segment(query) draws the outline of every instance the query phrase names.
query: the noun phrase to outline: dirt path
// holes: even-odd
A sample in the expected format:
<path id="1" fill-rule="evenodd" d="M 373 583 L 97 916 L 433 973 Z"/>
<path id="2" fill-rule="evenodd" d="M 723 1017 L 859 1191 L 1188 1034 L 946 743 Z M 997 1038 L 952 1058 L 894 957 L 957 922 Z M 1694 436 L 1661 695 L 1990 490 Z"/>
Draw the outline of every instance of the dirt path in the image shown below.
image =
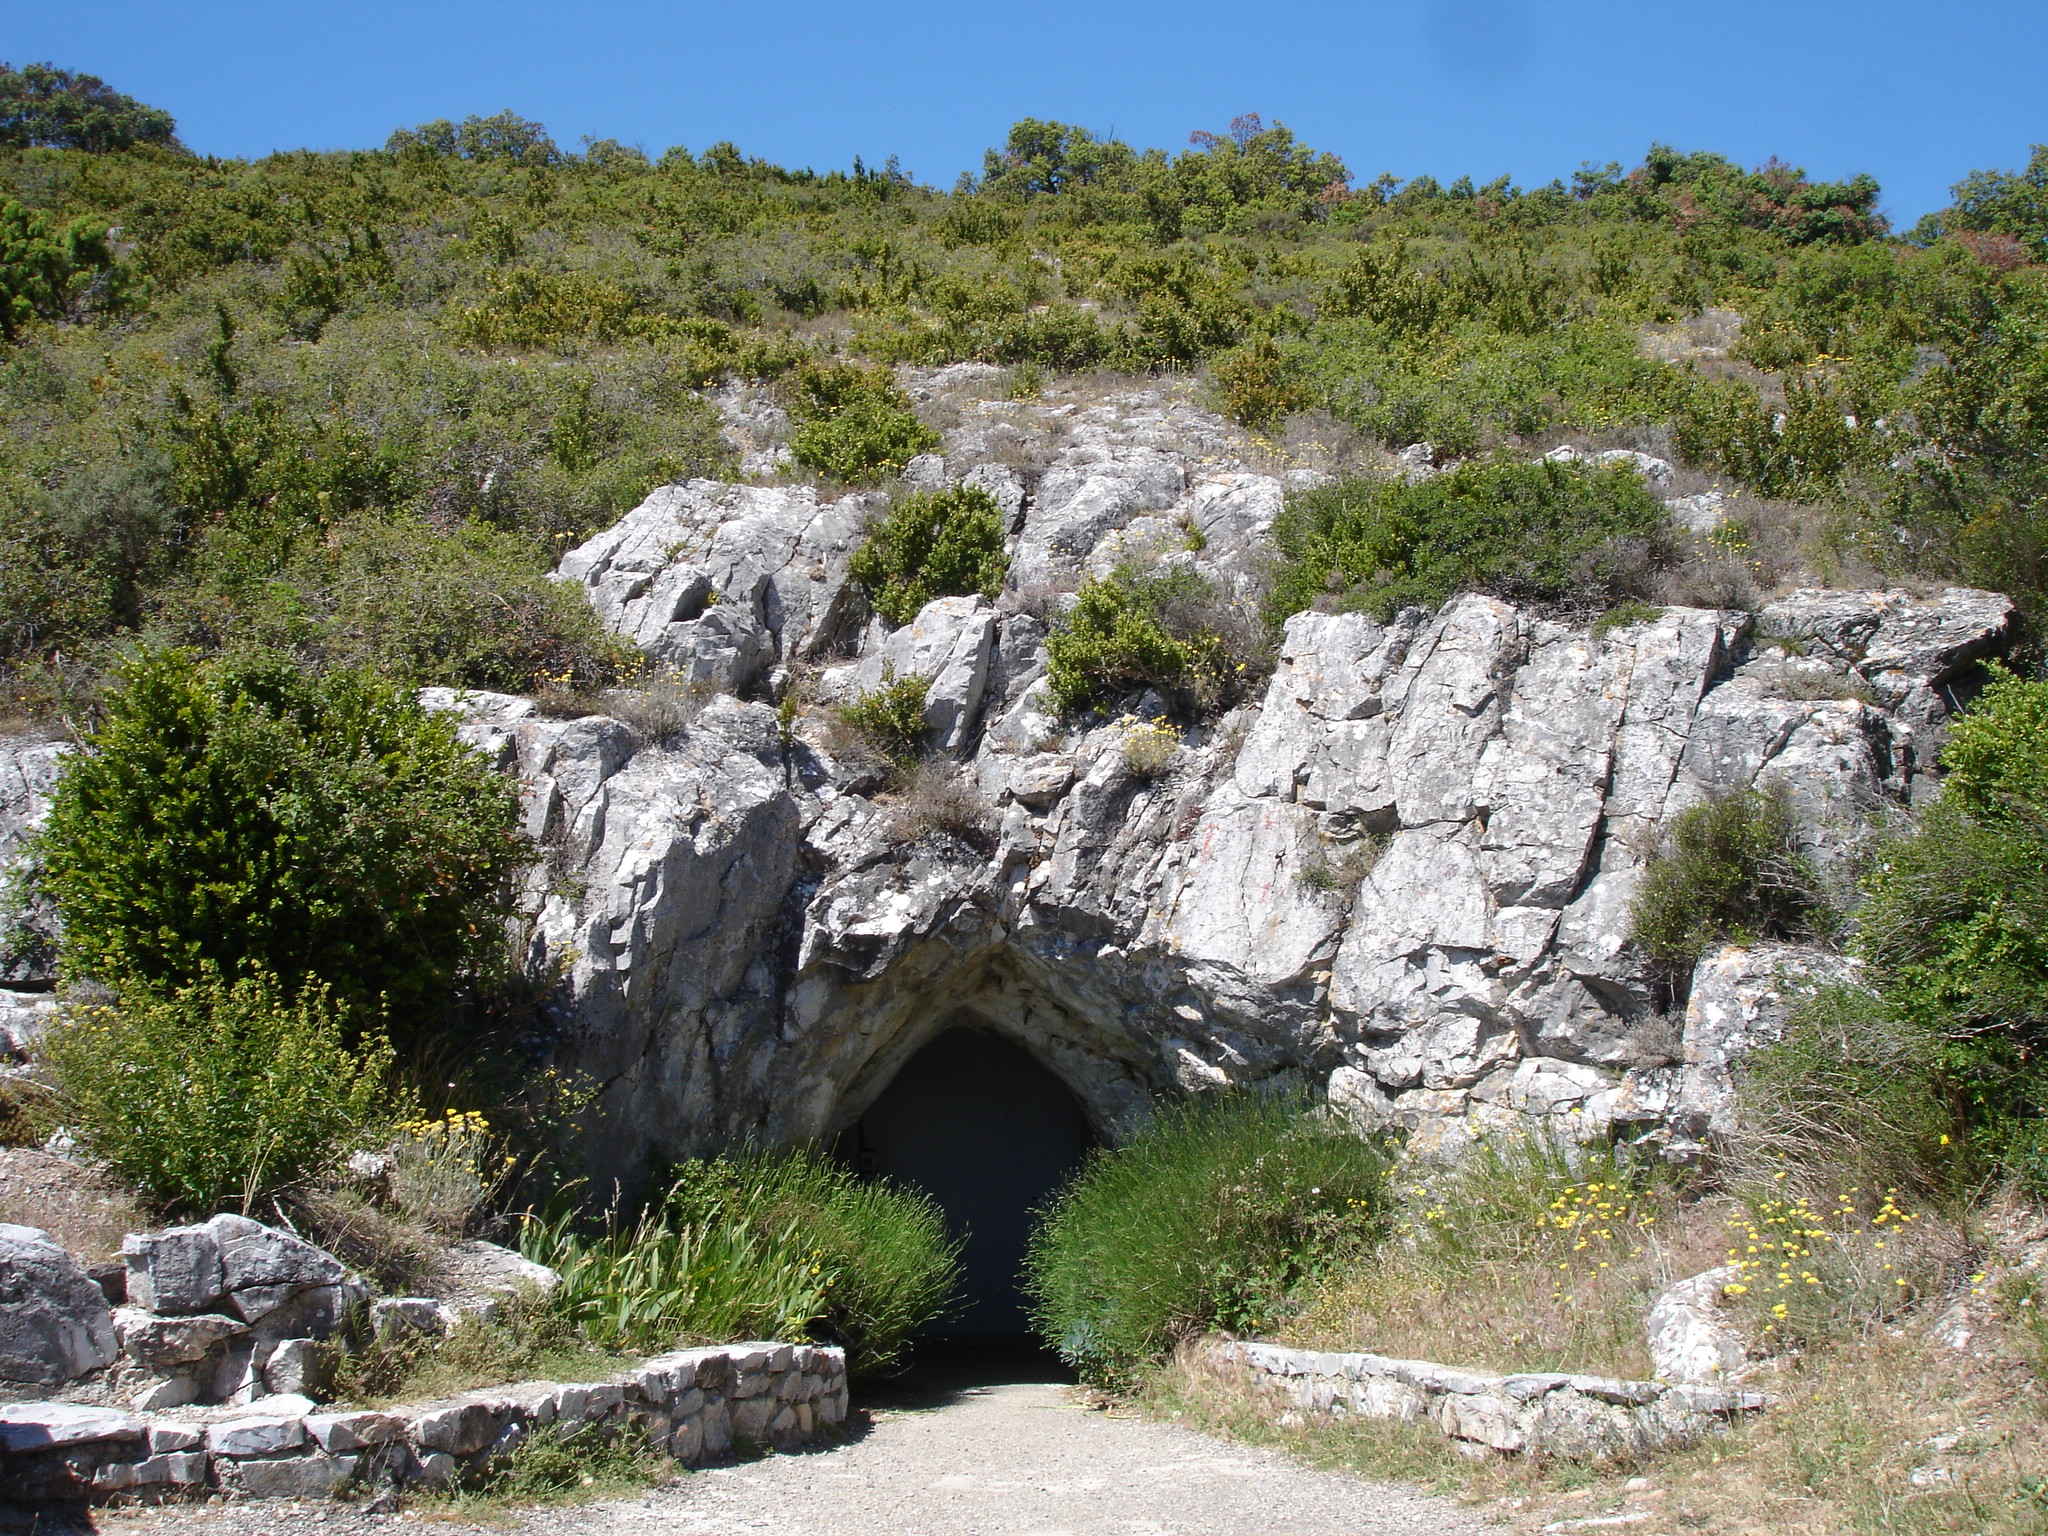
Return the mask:
<path id="1" fill-rule="evenodd" d="M 1299 1467 L 1277 1455 L 1221 1442 L 1175 1427 L 1088 1410 L 1069 1389 L 1050 1382 L 1026 1380 L 928 1391 L 925 1402 L 876 1409 L 864 1434 L 834 1449 L 712 1470 L 635 1499 L 533 1515 L 519 1528 L 528 1536 L 703 1536 L 769 1531 L 798 1536 L 1364 1536 L 1475 1536 L 1487 1526 L 1446 1500 Z"/>
<path id="2" fill-rule="evenodd" d="M 511 1529 L 523 1536 L 724 1536 L 773 1531 L 778 1536 L 1479 1536 L 1486 1523 L 1444 1499 L 1303 1468 L 1274 1453 L 1229 1444 L 1169 1425 L 1089 1409 L 1035 1357 L 963 1357 L 929 1364 L 890 1395 L 857 1412 L 853 1435 L 832 1448 L 713 1468 L 630 1498 L 498 1517 L 493 1536 Z M 430 1508 L 398 1515 L 371 1515 L 348 1505 L 257 1504 L 105 1513 L 76 1530 L 118 1536 L 484 1536 L 485 1532 Z"/>

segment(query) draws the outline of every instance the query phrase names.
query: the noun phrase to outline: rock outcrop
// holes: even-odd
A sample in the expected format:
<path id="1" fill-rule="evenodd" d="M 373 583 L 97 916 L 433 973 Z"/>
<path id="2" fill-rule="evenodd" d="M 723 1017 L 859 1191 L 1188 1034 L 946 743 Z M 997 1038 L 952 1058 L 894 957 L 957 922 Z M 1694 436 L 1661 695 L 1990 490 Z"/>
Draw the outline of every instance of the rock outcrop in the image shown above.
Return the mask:
<path id="1" fill-rule="evenodd" d="M 1995 594 L 1797 591 L 1753 613 L 1677 608 L 1600 634 L 1482 595 L 1379 622 L 1357 614 L 1297 614 L 1262 700 L 1189 732 L 1162 772 L 1138 772 L 1121 749 L 1128 723 L 1062 723 L 1045 704 L 1043 616 L 1088 573 L 1121 558 L 1190 564 L 1229 594 L 1252 579 L 1286 486 L 1244 462 L 1225 424 L 1149 391 L 1090 409 L 960 399 L 945 453 L 919 461 L 920 484 L 982 483 L 1011 514 L 1011 588 L 1000 601 L 943 598 L 898 630 L 868 618 L 844 571 L 869 501 L 697 483 L 667 490 L 563 562 L 615 625 L 664 659 L 698 656 L 705 614 L 746 614 L 776 647 L 750 669 L 821 665 L 815 696 L 842 700 L 896 675 L 931 679 L 926 736 L 993 805 L 994 846 L 911 832 L 809 719 L 786 737 L 768 705 L 722 696 L 665 743 L 612 719 L 550 720 L 511 696 L 441 694 L 470 737 L 522 780 L 551 875 L 533 885 L 532 961 L 561 969 L 563 1051 L 604 1085 L 593 1141 L 614 1175 L 732 1137 L 814 1138 L 851 1123 L 915 1050 L 950 1024 L 969 1019 L 1016 1037 L 1061 1076 L 1111 1138 L 1143 1116 L 1156 1094 L 1289 1075 L 1319 1082 L 1356 1125 L 1403 1127 L 1418 1150 L 1450 1152 L 1487 1127 L 1545 1124 L 1575 1136 L 1630 1135 L 1692 1149 L 1725 1112 L 1726 1062 L 1761 1030 L 1724 1015 L 1842 974 L 1839 962 L 1805 953 L 1710 959 L 1693 1017 L 1678 1011 L 1627 944 L 1629 899 L 1671 816 L 1733 786 L 1784 782 L 1823 863 L 1853 848 L 1874 815 L 1924 794 L 1945 721 L 2011 634 L 2011 606 Z"/>
<path id="2" fill-rule="evenodd" d="M 1923 798 L 1946 721 L 2011 634 L 2011 606 L 1996 594 L 1796 591 L 1754 613 L 1678 607 L 1602 632 L 1482 595 L 1390 618 L 1310 612 L 1292 617 L 1263 698 L 1188 731 L 1163 765 L 1134 764 L 1127 721 L 1061 722 L 1047 706 L 1044 641 L 1063 601 L 1090 571 L 1127 559 L 1191 566 L 1227 595 L 1251 590 L 1286 489 L 1221 421 L 1152 389 L 1091 406 L 975 399 L 986 371 L 963 366 L 910 381 L 958 419 L 916 482 L 982 485 L 1009 515 L 1011 583 L 1000 599 L 942 598 L 900 629 L 870 620 L 846 569 L 875 497 L 700 481 L 668 488 L 562 561 L 611 626 L 687 677 L 723 690 L 685 728 L 645 734 L 623 718 L 552 719 L 511 695 L 428 693 L 525 790 L 526 826 L 545 853 L 527 890 L 533 972 L 557 977 L 558 1053 L 601 1085 L 587 1140 L 600 1181 L 736 1138 L 809 1139 L 851 1125 L 912 1054 L 948 1025 L 969 1019 L 1012 1036 L 1068 1083 L 1106 1138 L 1142 1119 L 1156 1095 L 1290 1075 L 1317 1084 L 1360 1127 L 1398 1125 L 1423 1152 L 1450 1152 L 1486 1128 L 1519 1124 L 1696 1146 L 1724 1111 L 1727 1059 L 1771 1023 L 1729 1023 L 1756 991 L 1785 997 L 1839 965 L 1807 956 L 1713 960 L 1685 1016 L 1628 945 L 1628 903 L 1671 816 L 1734 786 L 1784 783 L 1822 864 L 1853 850 L 1875 815 Z M 894 675 L 928 677 L 927 739 L 990 804 L 991 837 L 961 839 L 887 805 L 870 766 L 836 760 L 823 710 L 785 729 L 763 696 L 806 668 L 812 697 L 845 698 Z"/>

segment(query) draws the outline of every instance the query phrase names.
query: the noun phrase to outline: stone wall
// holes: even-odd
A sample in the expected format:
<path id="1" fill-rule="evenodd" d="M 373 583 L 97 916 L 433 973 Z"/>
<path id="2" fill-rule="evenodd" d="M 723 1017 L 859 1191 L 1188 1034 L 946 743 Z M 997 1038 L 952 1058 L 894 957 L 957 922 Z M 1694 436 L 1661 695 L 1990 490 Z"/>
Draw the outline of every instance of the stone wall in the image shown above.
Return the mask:
<path id="1" fill-rule="evenodd" d="M 528 1382 L 387 1411 L 324 1411 L 303 1399 L 269 1398 L 257 1407 L 178 1415 L 134 1414 L 101 1407 L 43 1402 L 0 1406 L 0 1500 L 29 1505 L 119 1497 L 149 1500 L 216 1492 L 250 1498 L 319 1498 L 405 1486 L 444 1487 L 485 1471 L 535 1432 L 630 1435 L 692 1466 L 719 1458 L 737 1442 L 786 1448 L 813 1442 L 844 1421 L 848 1403 L 844 1353 L 834 1348 L 768 1342 L 666 1353 L 600 1383 Z"/>
<path id="2" fill-rule="evenodd" d="M 1591 1461 L 1616 1460 L 1690 1443 L 1770 1404 L 1762 1393 L 1710 1386 L 1639 1382 L 1564 1373 L 1481 1374 L 1431 1362 L 1402 1360 L 1365 1353 L 1324 1353 L 1253 1342 L 1226 1342 L 1211 1348 L 1206 1368 L 1269 1388 L 1282 1410 L 1326 1419 L 1352 1416 L 1426 1424 L 1474 1451 Z"/>

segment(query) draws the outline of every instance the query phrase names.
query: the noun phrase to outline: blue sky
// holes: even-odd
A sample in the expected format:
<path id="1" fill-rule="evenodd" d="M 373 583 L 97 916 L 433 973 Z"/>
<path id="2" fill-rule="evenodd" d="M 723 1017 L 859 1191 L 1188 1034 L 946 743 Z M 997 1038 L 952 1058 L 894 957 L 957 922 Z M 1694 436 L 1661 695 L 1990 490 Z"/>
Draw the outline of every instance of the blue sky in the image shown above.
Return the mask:
<path id="1" fill-rule="evenodd" d="M 2029 142 L 2048 140 L 2048 0 L 1352 0 L 1352 4 L 1133 0 L 848 4 L 795 0 L 590 0 L 571 6 L 516 0 L 65 1 L 55 5 L 3 0 L 0 57 L 82 69 L 174 114 L 193 149 L 225 155 L 380 144 L 395 125 L 509 108 L 544 122 L 567 148 L 587 134 L 660 149 L 732 139 L 748 153 L 823 169 L 896 154 L 918 179 L 948 185 L 1020 115 L 1056 116 L 1145 145 L 1182 146 L 1189 132 L 1253 110 L 1342 157 L 1363 182 L 1382 172 L 1542 183 L 1589 160 L 1634 162 L 1652 139 L 1757 163 L 1774 153 L 1828 179 L 1867 169 L 1883 182 L 1887 209 L 1903 224 L 1946 201 L 1946 188 L 1971 168 L 2023 164 Z"/>

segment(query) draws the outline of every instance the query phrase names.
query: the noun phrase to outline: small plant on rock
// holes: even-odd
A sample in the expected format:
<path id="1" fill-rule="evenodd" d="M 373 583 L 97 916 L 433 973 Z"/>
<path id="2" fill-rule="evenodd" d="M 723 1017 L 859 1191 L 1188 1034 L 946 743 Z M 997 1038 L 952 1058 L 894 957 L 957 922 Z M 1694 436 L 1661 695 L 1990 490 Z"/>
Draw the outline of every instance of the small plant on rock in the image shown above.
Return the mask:
<path id="1" fill-rule="evenodd" d="M 1199 573 L 1181 564 L 1154 573 L 1126 567 L 1083 584 L 1072 607 L 1056 622 L 1047 642 L 1051 702 L 1062 712 L 1079 711 L 1121 694 L 1152 688 L 1180 715 L 1195 716 L 1230 707 L 1249 687 L 1265 664 L 1267 654 L 1255 624 Z"/>
<path id="2" fill-rule="evenodd" d="M 1661 973 L 1675 984 L 1684 979 L 1708 947 L 1725 942 L 1752 943 L 1765 938 L 1815 934 L 1831 927 L 1814 867 L 1800 847 L 1789 796 L 1780 784 L 1763 790 L 1741 789 L 1688 809 L 1672 820 L 1668 847 L 1651 862 L 1631 908 L 1632 937 Z"/>
<path id="3" fill-rule="evenodd" d="M 1180 747 L 1182 734 L 1166 721 L 1140 721 L 1127 716 L 1123 722 L 1125 729 L 1120 748 L 1124 765 L 1133 776 L 1142 779 L 1152 779 L 1163 773 Z"/>
<path id="4" fill-rule="evenodd" d="M 789 443 L 798 463 L 848 484 L 871 483 L 902 472 L 912 458 L 939 447 L 939 435 L 917 419 L 910 401 L 886 369 L 811 364 L 797 370 L 787 387 L 791 415 L 796 424 Z"/>
<path id="5" fill-rule="evenodd" d="M 924 713 L 930 680 L 918 677 L 895 678 L 892 671 L 877 688 L 865 692 L 836 712 L 840 721 L 899 765 L 913 761 L 922 748 L 927 728 Z"/>
<path id="6" fill-rule="evenodd" d="M 1006 567 L 1002 512 L 995 500 L 980 489 L 962 487 L 907 496 L 871 529 L 867 540 L 849 561 L 849 573 L 867 588 L 871 604 L 892 626 L 908 623 L 932 599 L 947 596 L 977 594 L 993 599 L 1000 591 Z"/>

